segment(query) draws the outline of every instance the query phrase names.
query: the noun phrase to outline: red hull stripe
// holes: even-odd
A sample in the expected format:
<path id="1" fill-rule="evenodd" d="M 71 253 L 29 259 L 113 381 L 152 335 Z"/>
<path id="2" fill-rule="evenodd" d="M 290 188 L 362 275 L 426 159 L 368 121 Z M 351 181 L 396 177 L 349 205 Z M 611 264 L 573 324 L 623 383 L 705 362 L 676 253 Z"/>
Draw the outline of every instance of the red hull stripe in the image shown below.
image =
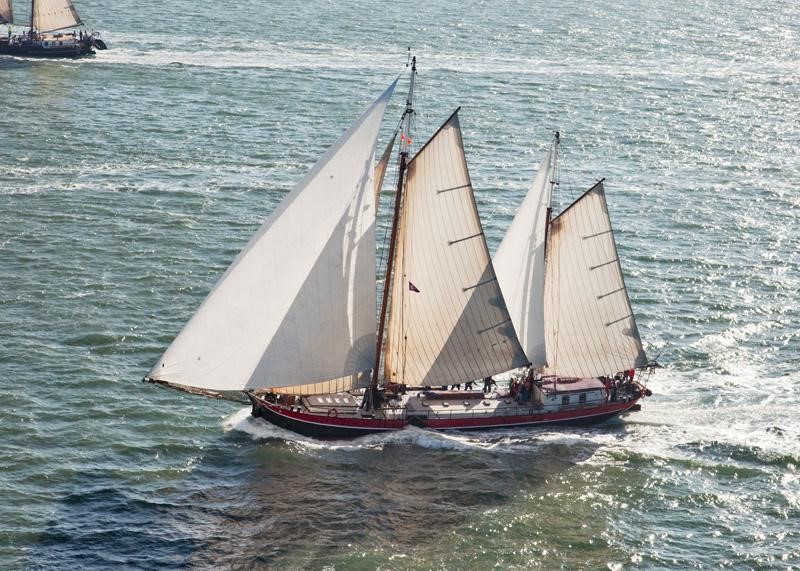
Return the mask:
<path id="1" fill-rule="evenodd" d="M 340 428 L 359 429 L 373 431 L 379 430 L 388 431 L 403 429 L 408 423 L 404 420 L 385 420 L 363 419 L 331 417 L 325 417 L 321 415 L 315 415 L 292 411 L 266 403 L 261 401 L 264 407 L 276 414 L 296 421 L 323 427 Z M 319 420 L 323 418 L 327 420 L 323 422 Z"/>
<path id="2" fill-rule="evenodd" d="M 470 428 L 488 428 L 509 427 L 526 425 L 545 424 L 565 421 L 584 420 L 594 417 L 621 413 L 635 405 L 638 399 L 611 406 L 598 407 L 581 411 L 566 411 L 550 413 L 543 413 L 532 415 L 517 415 L 505 417 L 467 418 L 442 420 L 432 419 L 423 419 L 422 422 L 428 427 L 440 430 Z"/>
<path id="3" fill-rule="evenodd" d="M 582 410 L 576 410 L 501 417 L 493 416 L 482 418 L 460 418 L 443 420 L 427 418 L 419 420 L 427 427 L 440 430 L 453 430 L 473 428 L 492 428 L 522 426 L 589 419 L 600 416 L 617 414 L 626 411 L 635 405 L 639 398 L 628 402 Z M 409 423 L 405 420 L 385 420 L 330 417 L 293 411 L 259 400 L 260 405 L 275 414 L 294 421 L 331 429 L 342 428 L 370 431 L 389 431 L 402 429 Z"/>

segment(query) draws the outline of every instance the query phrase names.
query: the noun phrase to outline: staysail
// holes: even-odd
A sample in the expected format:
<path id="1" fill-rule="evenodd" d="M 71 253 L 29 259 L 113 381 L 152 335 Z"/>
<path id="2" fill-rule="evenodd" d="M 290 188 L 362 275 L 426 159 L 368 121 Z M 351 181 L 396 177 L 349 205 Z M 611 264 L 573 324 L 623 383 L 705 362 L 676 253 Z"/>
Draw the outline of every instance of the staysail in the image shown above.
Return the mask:
<path id="1" fill-rule="evenodd" d="M 0 24 L 13 24 L 13 11 L 12 0 L 0 0 Z"/>
<path id="2" fill-rule="evenodd" d="M 396 255 L 387 343 L 385 353 L 385 379 L 415 386 L 429 386 L 466 382 L 524 365 L 527 361 L 515 333 L 493 269 L 474 198 L 464 153 L 457 111 L 451 117 L 409 163 Z"/>
<path id="3" fill-rule="evenodd" d="M 557 138 L 544 158 L 530 188 L 493 259 L 494 268 L 518 337 L 528 359 L 534 367 L 540 368 L 546 365 L 545 331 L 543 302 L 545 262 L 545 240 L 552 190 L 556 180 Z"/>
<path id="4" fill-rule="evenodd" d="M 376 213 L 378 208 L 380 195 L 388 165 L 392 157 L 393 146 L 396 138 L 396 133 L 388 143 L 380 159 L 376 164 L 374 177 L 375 199 L 375 207 Z"/>
<path id="5" fill-rule="evenodd" d="M 599 376 L 646 365 L 648 361 L 644 351 L 625 285 L 606 203 L 603 184 L 601 180 L 551 222 L 547 245 L 544 306 L 547 337 L 547 366 L 544 373 L 578 377 Z"/>
<path id="6" fill-rule="evenodd" d="M 71 0 L 35 0 L 32 4 L 31 27 L 40 32 L 48 32 L 78 26 L 82 24 L 81 20 Z"/>
<path id="7" fill-rule="evenodd" d="M 201 306 L 153 368 L 148 378 L 215 390 L 233 390 L 304 385 L 345 377 L 374 368 L 375 320 L 375 229 L 373 164 L 375 143 L 386 106 L 396 84 L 396 80 L 328 151 L 273 212 L 220 279 Z"/>

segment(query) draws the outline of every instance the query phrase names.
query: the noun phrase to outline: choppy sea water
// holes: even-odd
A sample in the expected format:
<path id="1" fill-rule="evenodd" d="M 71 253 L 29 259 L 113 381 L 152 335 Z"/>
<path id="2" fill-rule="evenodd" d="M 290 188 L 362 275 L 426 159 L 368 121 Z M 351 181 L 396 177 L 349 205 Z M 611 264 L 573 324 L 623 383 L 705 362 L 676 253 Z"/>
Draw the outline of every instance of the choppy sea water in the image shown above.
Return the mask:
<path id="1" fill-rule="evenodd" d="M 260 2 L 219 7 L 188 2 L 127 4 L 77 0 L 83 20 L 102 32 L 112 49 L 81 61 L 0 60 L 0 569 L 112 568 L 457 569 L 796 568 L 800 566 L 800 293 L 800 201 L 795 182 L 800 176 L 800 25 L 792 2 L 524 2 L 488 3 Z M 257 226 L 323 151 L 399 72 L 410 44 L 419 58 L 418 139 L 425 139 L 459 104 L 470 171 L 491 249 L 496 248 L 555 129 L 563 133 L 565 162 L 559 199 L 563 204 L 603 176 L 633 304 L 647 349 L 666 365 L 649 383 L 654 394 L 638 413 L 593 429 L 437 434 L 415 429 L 348 442 L 322 442 L 301 438 L 250 418 L 246 408 L 162 390 L 139 382 Z M 387 134 L 403 102 L 399 96 L 387 116 Z"/>

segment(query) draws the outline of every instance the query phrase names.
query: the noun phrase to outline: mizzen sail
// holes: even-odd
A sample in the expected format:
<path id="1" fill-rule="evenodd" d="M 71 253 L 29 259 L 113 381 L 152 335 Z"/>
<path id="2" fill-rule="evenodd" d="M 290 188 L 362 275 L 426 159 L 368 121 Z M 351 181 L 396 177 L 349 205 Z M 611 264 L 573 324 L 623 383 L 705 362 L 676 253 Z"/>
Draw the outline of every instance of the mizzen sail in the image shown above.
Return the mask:
<path id="1" fill-rule="evenodd" d="M 296 386 L 331 380 L 369 370 L 374 367 L 375 321 L 375 227 L 373 165 L 375 144 L 385 109 L 396 81 L 375 101 L 353 126 L 333 145 L 269 217 L 223 275 L 198 310 L 148 375 L 152 379 L 216 390 Z"/>
<path id="2" fill-rule="evenodd" d="M 13 24 L 13 9 L 12 0 L 0 0 L 0 24 Z"/>
<path id="3" fill-rule="evenodd" d="M 555 142 L 544 158 L 530 188 L 493 259 L 494 268 L 516 331 L 526 355 L 533 366 L 539 368 L 544 367 L 547 361 L 545 342 L 544 308 L 545 238 L 553 184 L 556 180 L 557 142 Z"/>
<path id="4" fill-rule="evenodd" d="M 32 4 L 31 27 L 40 32 L 48 32 L 78 26 L 82 24 L 81 20 L 71 0 L 35 0 Z"/>
<path id="5" fill-rule="evenodd" d="M 546 373 L 578 377 L 599 376 L 646 365 L 647 361 L 624 281 L 607 207 L 602 180 L 585 193 L 558 216 L 552 220 L 547 245 L 545 280 L 545 321 L 547 325 L 547 362 Z"/>
<path id="6" fill-rule="evenodd" d="M 389 333 L 385 353 L 385 379 L 417 386 L 427 386 L 466 382 L 524 365 L 527 361 L 515 333 L 495 276 L 473 195 L 465 158 L 458 116 L 454 114 L 409 163 L 396 256 L 390 313 Z"/>

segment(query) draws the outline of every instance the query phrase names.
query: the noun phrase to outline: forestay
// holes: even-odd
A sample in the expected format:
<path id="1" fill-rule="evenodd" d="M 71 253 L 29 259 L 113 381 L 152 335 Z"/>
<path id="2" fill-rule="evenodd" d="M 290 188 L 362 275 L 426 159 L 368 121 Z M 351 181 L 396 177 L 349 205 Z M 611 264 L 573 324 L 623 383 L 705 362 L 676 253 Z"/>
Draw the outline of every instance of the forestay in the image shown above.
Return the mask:
<path id="1" fill-rule="evenodd" d="M 269 217 L 230 266 L 198 310 L 148 375 L 153 379 L 217 390 L 232 390 L 303 385 L 336 379 L 371 369 L 374 365 L 375 323 L 375 225 L 373 168 L 374 150 L 381 121 L 396 81 L 374 102 L 355 124 L 334 144 Z"/>
<path id="2" fill-rule="evenodd" d="M 527 358 L 534 367 L 540 368 L 546 365 L 544 309 L 545 238 L 553 184 L 556 179 L 557 145 L 555 141 L 544 158 L 529 190 L 493 259 L 494 268 L 514 326 Z"/>
<path id="3" fill-rule="evenodd" d="M 71 0 L 35 0 L 32 4 L 32 8 L 31 27 L 41 32 L 48 32 L 77 26 L 82 23 L 78 14 Z"/>
<path id="4" fill-rule="evenodd" d="M 599 376 L 646 365 L 647 361 L 626 289 L 609 218 L 602 180 L 584 194 L 551 222 L 547 246 L 545 281 L 545 321 L 547 325 L 547 363 L 546 373 L 577 377 Z"/>
<path id="5" fill-rule="evenodd" d="M 0 0 L 0 24 L 13 24 L 13 11 L 12 0 Z"/>
<path id="6" fill-rule="evenodd" d="M 465 382 L 512 369 L 527 362 L 516 336 L 494 273 L 475 203 L 465 158 L 458 117 L 456 112 L 409 163 L 396 255 L 389 328 L 385 360 L 385 379 L 415 386 L 430 386 Z"/>

